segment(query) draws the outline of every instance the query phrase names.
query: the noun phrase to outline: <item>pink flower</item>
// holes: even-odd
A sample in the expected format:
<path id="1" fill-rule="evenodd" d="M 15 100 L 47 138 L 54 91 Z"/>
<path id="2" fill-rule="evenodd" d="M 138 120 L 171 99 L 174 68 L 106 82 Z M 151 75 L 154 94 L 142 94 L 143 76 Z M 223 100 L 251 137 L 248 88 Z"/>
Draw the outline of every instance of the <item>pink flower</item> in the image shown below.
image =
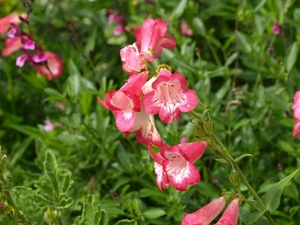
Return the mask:
<path id="1" fill-rule="evenodd" d="M 131 76 L 121 88 L 117 91 L 112 90 L 107 93 L 105 101 L 103 101 L 98 98 L 99 103 L 106 108 L 113 111 L 116 118 L 116 125 L 119 130 L 124 133 L 129 132 L 133 125 L 136 119 L 136 114 L 141 111 L 141 105 L 140 96 L 142 92 L 141 88 L 145 83 L 148 76 L 146 72 L 140 74 Z"/>
<path id="2" fill-rule="evenodd" d="M 23 46 L 23 45 L 20 38 L 18 37 L 11 39 L 9 38 L 5 40 L 5 46 L 2 50 L 1 53 L 3 57 L 6 57 L 10 55 L 14 52 L 22 48 Z"/>
<path id="3" fill-rule="evenodd" d="M 193 32 L 186 21 L 183 21 L 181 24 L 180 30 L 181 28 L 181 34 L 186 35 L 186 36 L 191 37 L 193 36 Z"/>
<path id="4" fill-rule="evenodd" d="M 294 96 L 294 102 L 292 106 L 292 108 L 294 111 L 294 117 L 295 123 L 292 136 L 295 137 L 299 135 L 300 135 L 300 91 L 297 91 Z"/>
<path id="5" fill-rule="evenodd" d="M 138 142 L 142 144 L 149 145 L 162 146 L 162 141 L 159 133 L 155 125 L 154 116 L 147 113 L 146 112 L 142 106 L 140 113 L 139 111 L 138 114 L 137 112 L 135 121 L 133 125 L 127 133 L 131 133 L 136 132 L 136 138 Z"/>
<path id="6" fill-rule="evenodd" d="M 52 124 L 50 120 L 45 120 L 44 123 L 45 123 L 44 130 L 47 132 L 49 132 L 53 130 L 54 129 L 54 125 Z"/>
<path id="7" fill-rule="evenodd" d="M 224 197 L 220 197 L 220 198 L 214 200 L 208 204 L 201 208 L 197 211 L 193 213 L 189 214 L 185 214 L 185 215 L 181 222 L 181 225 L 207 225 L 211 223 L 221 212 L 225 206 L 226 202 L 225 198 Z"/>
<path id="8" fill-rule="evenodd" d="M 280 34 L 281 30 L 281 26 L 277 23 L 274 23 L 273 26 L 272 30 L 273 34 L 277 34 L 276 35 Z"/>
<path id="9" fill-rule="evenodd" d="M 110 15 L 109 15 L 108 19 L 109 23 L 115 22 L 118 26 L 117 27 L 114 31 L 114 35 L 119 35 L 123 32 L 128 32 L 128 29 L 126 27 L 126 22 L 124 14 L 122 13 L 118 15 L 111 9 L 108 10 L 108 11 Z"/>
<path id="10" fill-rule="evenodd" d="M 163 161 L 166 159 L 161 155 L 160 151 L 159 153 L 154 153 L 151 147 L 151 145 L 148 145 L 148 149 L 154 161 L 154 166 L 156 177 L 156 183 L 161 192 L 163 187 L 163 189 L 165 189 L 169 188 L 169 181 L 167 177 L 167 175 L 163 168 Z"/>
<path id="11" fill-rule="evenodd" d="M 239 198 L 235 198 L 229 205 L 219 220 L 215 225 L 237 225 L 239 212 Z"/>
<path id="12" fill-rule="evenodd" d="M 7 33 L 11 25 L 11 24 L 15 24 L 16 25 L 20 23 L 22 21 L 19 19 L 19 15 L 13 13 L 11 14 L 10 14 L 5 17 L 0 19 L 0 34 L 2 34 Z M 26 14 L 23 14 L 20 16 L 24 17 L 25 16 L 26 18 Z"/>
<path id="13" fill-rule="evenodd" d="M 42 75 L 46 76 L 48 80 L 52 80 L 54 78 L 58 78 L 61 76 L 63 69 L 64 65 L 64 61 L 59 58 L 55 53 L 49 52 L 45 52 L 44 54 L 46 59 L 47 65 L 47 66 L 44 64 L 37 67 L 37 71 Z M 47 69 L 49 68 L 49 70 Z M 47 67 L 48 65 L 48 68 Z"/>
<path id="14" fill-rule="evenodd" d="M 124 71 L 129 72 L 140 72 L 140 71 L 145 69 L 147 65 L 144 61 L 143 58 L 143 57 L 140 53 L 140 46 L 137 42 L 132 45 L 129 45 L 120 50 L 120 55 L 122 62 L 122 67 Z"/>
<path id="15" fill-rule="evenodd" d="M 28 58 L 28 54 L 22 54 L 22 55 L 18 57 L 16 61 L 16 65 L 20 67 L 23 67 L 25 63 Z"/>
<path id="16" fill-rule="evenodd" d="M 155 154 L 151 149 L 151 147 L 149 147 L 150 154 L 156 163 L 155 166 L 156 178 L 157 184 L 161 191 L 161 187 L 168 187 L 166 180 L 168 180 L 176 190 L 182 191 L 186 191 L 188 185 L 194 185 L 200 182 L 200 174 L 196 167 L 193 165 L 203 154 L 207 145 L 207 142 L 195 142 L 191 143 L 184 143 L 170 147 L 163 145 L 160 152 Z"/>
<path id="17" fill-rule="evenodd" d="M 170 49 L 174 49 L 176 45 L 176 41 L 175 40 L 172 36 L 166 35 L 167 30 L 167 26 L 165 22 L 161 19 L 159 18 L 155 20 L 154 20 L 150 18 L 146 20 L 145 20 L 142 26 L 136 27 L 134 30 L 135 36 L 138 42 L 140 42 L 141 46 L 141 52 L 145 54 L 145 58 L 149 61 L 152 62 L 161 55 L 162 51 L 162 48 Z"/>
<path id="18" fill-rule="evenodd" d="M 188 112 L 194 109 L 197 105 L 199 100 L 196 94 L 193 90 L 185 88 L 187 82 L 185 78 L 181 74 L 177 72 L 173 74 L 165 69 L 160 71 L 156 80 L 152 84 L 153 90 L 146 94 L 143 99 L 143 104 L 147 113 L 152 114 L 159 114 L 159 118 L 165 123 L 170 123 L 174 121 L 179 119 L 181 112 Z"/>

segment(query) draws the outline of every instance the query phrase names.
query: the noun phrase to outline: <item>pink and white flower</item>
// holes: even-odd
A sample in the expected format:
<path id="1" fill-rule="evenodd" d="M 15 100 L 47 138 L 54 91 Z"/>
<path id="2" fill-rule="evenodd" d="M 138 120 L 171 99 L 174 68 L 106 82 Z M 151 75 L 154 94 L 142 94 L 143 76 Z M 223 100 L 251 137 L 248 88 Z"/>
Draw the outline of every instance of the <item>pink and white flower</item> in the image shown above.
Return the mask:
<path id="1" fill-rule="evenodd" d="M 6 57 L 10 55 L 16 51 L 17 51 L 23 47 L 23 45 L 21 41 L 21 38 L 20 37 L 16 37 L 12 39 L 11 38 L 7 38 L 5 41 L 5 47 L 2 49 L 1 54 L 4 57 Z"/>
<path id="2" fill-rule="evenodd" d="M 136 118 L 134 123 L 133 125 L 128 132 L 128 133 L 132 133 L 136 132 L 136 138 L 138 142 L 145 145 L 149 145 L 162 146 L 163 143 L 159 133 L 155 125 L 154 116 L 147 113 L 144 109 L 144 107 L 142 107 L 141 111 L 136 114 Z"/>
<path id="3" fill-rule="evenodd" d="M 215 225 L 237 225 L 239 212 L 239 198 L 235 198 L 229 205 L 226 209 L 223 214 L 219 220 Z"/>
<path id="4" fill-rule="evenodd" d="M 47 66 L 46 65 L 46 64 L 41 65 L 36 68 L 39 74 L 46 76 L 46 77 L 48 80 L 52 80 L 54 78 L 58 78 L 61 76 L 64 66 L 64 61 L 59 58 L 55 53 L 49 52 L 45 52 L 44 55 L 46 59 Z M 47 67 L 48 66 L 48 69 Z"/>
<path id="5" fill-rule="evenodd" d="M 116 125 L 118 129 L 122 132 L 126 133 L 130 131 L 130 130 L 134 124 L 136 119 L 137 113 L 141 111 L 141 105 L 140 96 L 142 92 L 141 88 L 145 83 L 148 76 L 147 72 L 136 75 L 132 75 L 121 88 L 117 91 L 111 90 L 106 95 L 105 101 L 103 101 L 98 98 L 99 103 L 106 108 L 112 111 L 116 118 Z"/>
<path id="6" fill-rule="evenodd" d="M 277 35 L 280 34 L 281 30 L 281 26 L 277 23 L 275 23 L 273 24 L 272 33 Z"/>
<path id="7" fill-rule="evenodd" d="M 140 46 L 137 42 L 132 45 L 129 45 L 125 47 L 120 50 L 120 55 L 122 62 L 122 67 L 124 71 L 129 72 L 139 72 L 143 70 L 147 67 L 147 65 L 144 61 L 143 55 L 140 54 Z"/>
<path id="8" fill-rule="evenodd" d="M 184 217 L 181 222 L 181 225 L 209 225 L 221 212 L 225 206 L 226 202 L 225 197 L 221 197 L 214 200 L 208 204 L 201 208 L 195 212 L 190 214 L 186 213 Z"/>
<path id="9" fill-rule="evenodd" d="M 297 91 L 294 96 L 294 102 L 292 106 L 292 108 L 294 111 L 294 118 L 295 122 L 292 136 L 295 137 L 299 135 L 300 135 L 300 91 Z"/>
<path id="10" fill-rule="evenodd" d="M 154 20 L 150 18 L 146 20 L 145 20 L 142 26 L 136 27 L 134 30 L 135 35 L 136 39 L 141 45 L 141 52 L 144 53 L 146 59 L 150 62 L 152 62 L 161 55 L 162 51 L 162 48 L 170 49 L 174 49 L 176 45 L 176 41 L 175 40 L 172 36 L 168 35 L 166 35 L 167 30 L 167 26 L 165 22 L 161 19 L 159 18 L 155 20 Z"/>
<path id="11" fill-rule="evenodd" d="M 182 191 L 186 191 L 188 185 L 194 185 L 200 182 L 200 174 L 196 167 L 193 165 L 203 154 L 207 145 L 207 142 L 194 142 L 192 143 L 184 143 L 170 147 L 163 145 L 160 152 L 155 154 L 151 149 L 151 147 L 149 147 L 150 154 L 156 163 L 155 165 L 156 179 L 158 187 L 161 189 L 161 187 L 167 187 L 165 177 L 169 181 L 176 190 Z"/>
<path id="12" fill-rule="evenodd" d="M 50 120 L 45 120 L 44 123 L 45 123 L 44 130 L 47 132 L 49 132 L 53 130 L 54 128 L 54 126 Z"/>
<path id="13" fill-rule="evenodd" d="M 197 105 L 199 100 L 195 92 L 191 89 L 184 88 L 188 84 L 185 78 L 181 74 L 177 72 L 173 74 L 165 69 L 160 71 L 156 80 L 152 84 L 153 90 L 149 92 L 144 96 L 143 100 L 143 104 L 147 113 L 152 114 L 159 114 L 159 118 L 165 123 L 170 123 L 174 121 L 179 119 L 181 112 L 188 112 L 194 109 Z"/>
<path id="14" fill-rule="evenodd" d="M 22 21 L 19 19 L 19 15 L 18 15 L 14 13 L 8 15 L 7 16 L 0 19 L 0 34 L 4 34 L 7 33 L 11 25 L 11 24 L 15 24 L 16 25 L 20 23 Z M 21 16 L 25 18 L 26 16 L 26 14 L 22 14 Z"/>

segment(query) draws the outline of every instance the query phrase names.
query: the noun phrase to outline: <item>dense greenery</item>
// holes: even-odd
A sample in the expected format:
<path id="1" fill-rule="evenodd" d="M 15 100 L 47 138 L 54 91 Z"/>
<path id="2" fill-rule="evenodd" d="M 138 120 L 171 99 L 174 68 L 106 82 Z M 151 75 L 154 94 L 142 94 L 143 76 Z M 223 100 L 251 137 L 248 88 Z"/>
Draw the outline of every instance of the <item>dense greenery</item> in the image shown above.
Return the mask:
<path id="1" fill-rule="evenodd" d="M 43 216 L 47 209 L 60 211 L 59 224 L 104 224 L 108 217 L 108 224 L 114 224 L 123 219 L 123 224 L 153 224 L 162 225 L 179 224 L 185 212 L 194 212 L 214 198 L 220 197 L 223 191 L 236 191 L 228 178 L 232 168 L 229 164 L 219 162 L 208 148 L 201 159 L 195 163 L 201 174 L 201 182 L 184 192 L 175 191 L 172 187 L 162 192 L 157 188 L 152 158 L 145 147 L 137 142 L 134 135 L 125 136 L 116 129 L 113 114 L 98 103 L 96 95 L 103 99 L 107 91 L 120 88 L 129 75 L 123 71 L 119 53 L 120 49 L 134 42 L 134 28 L 141 25 L 148 18 L 161 18 L 168 23 L 168 33 L 176 39 L 177 45 L 174 51 L 164 50 L 162 56 L 154 62 L 156 66 L 164 63 L 183 74 L 188 81 L 188 87 L 194 90 L 216 124 L 217 135 L 234 158 L 244 154 L 254 155 L 240 160 L 238 164 L 252 186 L 261 197 L 278 182 L 300 167 L 299 138 L 292 137 L 294 123 L 292 106 L 295 91 L 300 90 L 300 68 L 298 51 L 300 42 L 300 2 L 291 0 L 199 0 L 153 1 L 135 0 L 94 1 L 78 0 L 38 0 L 30 1 L 4 0 L 0 5 L 0 18 L 12 13 L 29 13 L 29 26 L 21 22 L 20 27 L 31 34 L 44 50 L 56 53 L 65 63 L 62 77 L 50 81 L 40 75 L 28 63 L 22 68 L 17 67 L 15 62 L 20 52 L 0 58 L 0 143 L 2 153 L 8 157 L 2 159 L 4 176 L 8 179 L 8 183 L 0 182 L 0 202 L 4 202 L 5 193 L 9 192 L 17 208 L 24 213 L 27 219 L 38 224 L 49 224 Z M 270 213 L 277 224 L 298 225 L 300 218 L 299 186 L 300 179 L 299 174 L 284 186 L 279 207 Z M 170 145 L 176 145 L 186 134 L 189 142 L 195 140 L 195 127 L 188 114 L 183 114 L 179 121 L 167 125 L 157 120 L 157 127 L 165 142 Z M 116 24 L 108 22 L 109 9 L 124 15 L 126 31 L 114 36 Z M 239 224 L 253 224 L 244 220 L 247 212 L 255 212 L 254 208 L 242 201 Z M 190 37 L 181 33 L 181 24 L 183 20 L 187 22 L 193 33 Z M 0 219 L 0 224 L 18 224 L 9 218 L 17 215 L 2 215 Z M 51 132 L 44 131 L 44 122 L 47 118 L 55 125 Z M 241 193 L 251 201 L 253 197 L 241 181 Z M 280 24 L 280 32 L 276 35 L 272 29 L 275 23 Z M 202 115 L 204 108 L 200 103 L 195 111 Z M 255 224 L 269 224 L 262 216 Z M 5 34 L 0 38 L 0 49 L 4 48 Z"/>

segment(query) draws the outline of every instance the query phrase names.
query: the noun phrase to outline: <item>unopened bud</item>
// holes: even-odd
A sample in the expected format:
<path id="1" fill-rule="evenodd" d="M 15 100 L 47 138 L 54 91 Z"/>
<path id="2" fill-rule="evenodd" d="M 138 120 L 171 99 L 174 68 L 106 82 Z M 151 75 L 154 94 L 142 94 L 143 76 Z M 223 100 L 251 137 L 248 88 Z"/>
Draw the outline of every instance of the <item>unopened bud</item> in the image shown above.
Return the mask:
<path id="1" fill-rule="evenodd" d="M 47 211 L 45 212 L 44 213 L 44 218 L 51 224 L 56 224 L 60 218 L 61 214 L 60 211 L 56 210 L 52 210 L 48 207 Z"/>
<path id="2" fill-rule="evenodd" d="M 235 188 L 239 188 L 240 184 L 240 178 L 238 173 L 236 172 L 232 172 L 229 176 L 230 183 L 231 182 L 234 186 Z"/>

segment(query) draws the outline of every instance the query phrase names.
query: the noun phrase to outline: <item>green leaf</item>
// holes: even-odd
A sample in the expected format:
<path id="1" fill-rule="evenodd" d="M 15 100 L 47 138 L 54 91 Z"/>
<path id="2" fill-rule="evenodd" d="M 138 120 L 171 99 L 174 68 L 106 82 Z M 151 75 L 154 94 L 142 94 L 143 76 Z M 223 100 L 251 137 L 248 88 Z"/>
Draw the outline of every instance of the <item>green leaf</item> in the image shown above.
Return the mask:
<path id="1" fill-rule="evenodd" d="M 54 155 L 51 151 L 47 149 L 46 151 L 45 158 L 44 163 L 43 161 L 44 170 L 46 174 L 50 179 L 53 187 L 54 189 L 54 193 L 55 195 L 59 195 L 60 187 L 59 189 L 58 174 L 58 165 L 56 159 Z"/>
<path id="2" fill-rule="evenodd" d="M 224 100 L 225 95 L 227 94 L 231 86 L 230 84 L 231 84 L 230 80 L 227 80 L 217 92 L 216 91 L 215 97 L 212 102 L 211 104 L 211 108 L 215 108 L 215 106 L 219 104 L 222 100 Z"/>
<path id="3" fill-rule="evenodd" d="M 94 28 L 94 29 L 88 40 L 84 50 L 85 54 L 89 55 L 91 50 L 92 51 L 93 51 L 95 47 L 95 44 L 97 39 L 97 35 L 98 29 Z"/>
<path id="4" fill-rule="evenodd" d="M 187 0 L 181 0 L 179 4 L 177 6 L 173 12 L 173 14 L 177 20 L 181 15 L 182 15 L 185 9 L 187 4 Z"/>
<path id="5" fill-rule="evenodd" d="M 63 133 L 57 136 L 58 141 L 59 140 L 66 143 L 71 144 L 86 140 L 86 137 L 78 134 L 65 134 Z"/>
<path id="6" fill-rule="evenodd" d="M 44 91 L 50 96 L 54 96 L 63 98 L 64 97 L 61 93 L 54 89 L 50 88 L 45 88 Z"/>
<path id="7" fill-rule="evenodd" d="M 245 157 L 253 157 L 253 155 L 251 154 L 244 154 L 238 157 L 233 161 L 238 162 Z"/>
<path id="8" fill-rule="evenodd" d="M 262 197 L 262 201 L 263 201 L 266 207 L 266 209 L 270 211 L 271 212 L 277 209 L 280 203 L 280 200 L 283 190 L 288 184 L 293 177 L 298 173 L 300 169 L 298 169 L 292 173 L 288 176 L 281 180 L 277 183 Z"/>
<path id="9" fill-rule="evenodd" d="M 252 52 L 252 48 L 250 42 L 246 36 L 246 35 L 239 32 L 237 32 L 237 40 L 238 38 L 240 48 L 248 53 L 251 53 Z"/>
<path id="10" fill-rule="evenodd" d="M 196 31 L 202 35 L 205 35 L 206 33 L 205 25 L 204 24 L 200 18 L 196 17 L 195 16 L 193 20 L 193 24 L 194 26 Z"/>
<path id="11" fill-rule="evenodd" d="M 136 221 L 135 220 L 131 220 L 125 219 L 126 220 L 121 220 L 114 224 L 117 225 L 138 225 Z"/>
<path id="12" fill-rule="evenodd" d="M 95 200 L 95 196 L 91 195 L 88 195 L 88 197 L 85 203 L 84 204 L 80 225 L 98 225 L 99 223 L 99 217 L 101 214 L 101 209 L 99 204 L 96 208 L 94 205 Z M 105 224 L 104 222 L 103 224 Z"/>
<path id="13" fill-rule="evenodd" d="M 59 203 L 59 206 L 58 206 L 60 210 L 69 208 L 74 202 L 75 201 L 71 198 L 70 197 L 66 198 L 62 198 Z"/>
<path id="14" fill-rule="evenodd" d="M 278 108 L 284 111 L 288 111 L 290 107 L 289 107 L 288 103 L 279 96 L 274 94 L 273 92 L 269 91 L 264 91 L 265 95 L 269 98 L 274 105 L 274 108 Z"/>
<path id="15" fill-rule="evenodd" d="M 163 209 L 157 208 L 150 208 L 145 211 L 143 213 L 144 216 L 149 219 L 154 219 L 162 216 L 166 214 L 166 213 Z"/>
<path id="16" fill-rule="evenodd" d="M 290 72 L 296 61 L 297 60 L 298 46 L 297 42 L 294 42 L 289 49 L 287 54 L 284 60 L 285 64 L 285 69 L 286 67 L 287 72 Z"/>
<path id="17" fill-rule="evenodd" d="M 100 204 L 98 207 L 98 211 L 96 212 L 95 217 L 94 224 L 105 225 L 109 224 L 108 223 L 108 217 L 106 211 L 102 209 L 99 215 L 99 210 Z"/>
<path id="18" fill-rule="evenodd" d="M 73 184 L 73 180 L 71 178 L 71 172 L 68 172 L 64 177 L 64 179 L 62 183 L 62 185 L 61 194 L 65 195 L 68 191 L 72 185 Z"/>
<path id="19" fill-rule="evenodd" d="M 245 225 L 270 225 L 270 224 L 266 218 L 261 216 L 260 214 L 264 213 L 263 212 L 259 213 L 260 212 L 251 213 L 242 208 L 240 208 L 240 213 L 239 215 L 241 219 Z"/>
<path id="20" fill-rule="evenodd" d="M 259 4 L 255 7 L 254 12 L 256 12 L 262 8 L 267 1 L 268 0 L 261 0 Z"/>
<path id="21" fill-rule="evenodd" d="M 77 67 L 73 61 L 71 60 L 69 60 L 68 66 L 70 75 L 66 82 L 66 87 L 67 93 L 68 93 L 70 97 L 74 97 L 78 95 L 80 93 L 81 89 L 81 76 L 79 71 Z"/>

